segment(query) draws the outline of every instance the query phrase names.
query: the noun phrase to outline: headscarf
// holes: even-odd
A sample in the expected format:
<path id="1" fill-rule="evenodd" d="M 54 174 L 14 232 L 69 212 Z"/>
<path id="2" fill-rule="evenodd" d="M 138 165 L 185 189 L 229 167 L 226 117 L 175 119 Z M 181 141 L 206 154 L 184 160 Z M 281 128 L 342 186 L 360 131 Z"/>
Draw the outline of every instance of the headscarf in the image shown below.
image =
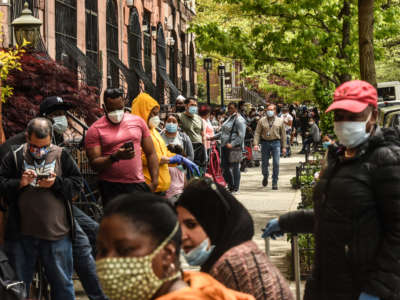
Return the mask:
<path id="1" fill-rule="evenodd" d="M 254 232 L 254 223 L 247 209 L 232 195 L 221 186 L 211 181 L 212 180 L 207 178 L 192 181 L 185 189 L 179 199 L 177 205 L 185 208 L 195 217 L 210 239 L 211 243 L 215 248 L 207 261 L 201 266 L 201 270 L 208 273 L 212 267 L 223 254 L 230 249 L 252 239 Z"/>
<path id="2" fill-rule="evenodd" d="M 131 113 L 135 115 L 139 116 L 148 124 L 149 115 L 154 107 L 160 107 L 159 103 L 148 94 L 146 93 L 140 93 L 134 100 L 132 103 L 131 109 Z"/>

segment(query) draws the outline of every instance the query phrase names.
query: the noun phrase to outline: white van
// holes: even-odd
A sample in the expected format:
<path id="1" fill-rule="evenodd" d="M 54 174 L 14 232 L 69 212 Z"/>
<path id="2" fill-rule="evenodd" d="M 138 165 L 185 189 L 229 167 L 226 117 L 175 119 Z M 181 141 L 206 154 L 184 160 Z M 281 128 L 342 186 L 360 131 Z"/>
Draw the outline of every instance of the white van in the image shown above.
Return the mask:
<path id="1" fill-rule="evenodd" d="M 378 98 L 378 102 L 399 101 L 400 101 L 400 82 L 398 81 L 395 81 L 391 82 L 385 82 L 379 83 L 377 84 Z"/>

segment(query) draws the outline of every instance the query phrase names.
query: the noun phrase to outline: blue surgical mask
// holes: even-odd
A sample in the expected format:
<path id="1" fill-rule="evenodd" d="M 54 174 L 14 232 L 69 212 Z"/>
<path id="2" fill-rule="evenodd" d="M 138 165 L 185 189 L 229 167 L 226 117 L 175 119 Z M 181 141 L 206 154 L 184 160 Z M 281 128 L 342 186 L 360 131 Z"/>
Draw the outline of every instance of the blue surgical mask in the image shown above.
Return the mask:
<path id="1" fill-rule="evenodd" d="M 274 115 L 274 111 L 268 110 L 267 111 L 267 116 L 269 117 L 273 117 Z"/>
<path id="2" fill-rule="evenodd" d="M 167 132 L 172 133 L 176 133 L 178 128 L 178 125 L 175 123 L 166 123 L 166 127 L 165 127 Z"/>
<path id="3" fill-rule="evenodd" d="M 198 111 L 198 107 L 196 106 L 190 106 L 189 109 L 189 113 L 193 115 L 197 114 Z"/>
<path id="4" fill-rule="evenodd" d="M 323 149 L 327 149 L 331 144 L 331 142 L 327 141 L 323 142 L 322 146 L 323 144 Z"/>
<path id="5" fill-rule="evenodd" d="M 204 264 L 210 256 L 213 251 L 215 247 L 216 246 L 209 246 L 209 239 L 207 238 L 199 245 L 188 253 L 183 253 L 183 255 L 190 266 L 200 266 Z"/>

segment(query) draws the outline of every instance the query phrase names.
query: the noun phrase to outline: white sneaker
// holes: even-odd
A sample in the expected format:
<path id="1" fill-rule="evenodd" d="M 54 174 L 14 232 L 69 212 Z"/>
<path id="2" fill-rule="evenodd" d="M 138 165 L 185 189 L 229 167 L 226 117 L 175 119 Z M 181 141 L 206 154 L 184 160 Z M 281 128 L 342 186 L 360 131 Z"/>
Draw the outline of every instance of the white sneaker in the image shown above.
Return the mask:
<path id="1" fill-rule="evenodd" d="M 240 193 L 240 191 L 234 191 L 233 190 L 232 195 L 239 195 Z"/>

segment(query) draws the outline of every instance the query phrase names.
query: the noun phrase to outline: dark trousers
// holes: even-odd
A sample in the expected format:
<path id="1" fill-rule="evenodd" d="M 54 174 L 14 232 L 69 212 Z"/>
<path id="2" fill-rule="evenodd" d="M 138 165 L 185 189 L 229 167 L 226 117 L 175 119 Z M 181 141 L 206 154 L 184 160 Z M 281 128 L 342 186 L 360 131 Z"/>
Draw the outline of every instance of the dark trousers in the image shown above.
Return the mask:
<path id="1" fill-rule="evenodd" d="M 103 207 L 104 207 L 113 199 L 118 196 L 122 194 L 128 194 L 136 192 L 151 192 L 150 188 L 145 182 L 137 183 L 124 183 L 104 181 L 99 181 L 99 188 L 102 199 Z"/>
<path id="2" fill-rule="evenodd" d="M 240 170 L 240 163 L 230 163 L 229 160 L 229 149 L 225 147 L 221 147 L 221 165 L 223 173 L 223 176 L 225 180 L 228 185 L 228 188 L 233 191 L 238 191 L 240 186 L 241 173 Z"/>

